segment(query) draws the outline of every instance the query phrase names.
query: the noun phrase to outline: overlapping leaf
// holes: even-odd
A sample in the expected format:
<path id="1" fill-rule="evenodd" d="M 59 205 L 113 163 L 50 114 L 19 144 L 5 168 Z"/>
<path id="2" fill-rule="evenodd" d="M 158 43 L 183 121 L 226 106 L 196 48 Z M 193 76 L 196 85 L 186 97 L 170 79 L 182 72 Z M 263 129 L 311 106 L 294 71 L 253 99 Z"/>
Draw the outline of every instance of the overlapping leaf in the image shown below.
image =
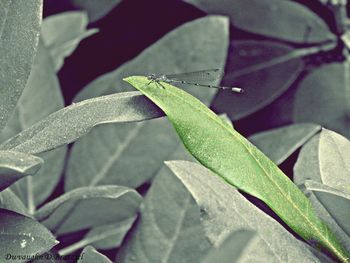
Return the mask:
<path id="1" fill-rule="evenodd" d="M 178 144 L 178 139 L 171 126 L 165 119 L 150 122 L 122 125 L 105 125 L 94 129 L 91 133 L 80 140 L 74 145 L 68 165 L 65 186 L 67 190 L 82 186 L 101 184 L 115 184 L 136 187 L 151 179 Z M 228 43 L 228 22 L 226 18 L 214 16 L 193 21 L 178 28 L 168 34 L 131 61 L 114 71 L 98 78 L 90 84 L 78 95 L 77 100 L 133 89 L 121 81 L 122 77 L 129 72 L 137 72 L 145 74 L 153 73 L 175 73 L 215 68 L 223 69 L 225 62 Z M 216 90 L 197 87 L 187 87 L 187 90 L 200 97 L 208 104 Z"/>
<path id="2" fill-rule="evenodd" d="M 89 246 L 85 248 L 82 250 L 79 260 L 76 262 L 81 263 L 97 263 L 95 262 L 104 263 L 111 263 L 111 261 L 105 256 L 94 249 L 93 247 Z"/>
<path id="3" fill-rule="evenodd" d="M 227 0 L 218 0 L 214 1 L 208 0 L 184 0 L 194 5 L 208 13 L 225 15 L 229 16 L 232 24 L 239 28 L 250 32 L 299 43 L 307 43 L 324 42 L 328 40 L 334 40 L 335 36 L 330 31 L 328 27 L 323 20 L 310 10 L 304 6 L 295 1 L 267 0 L 237 0 L 233 1 Z"/>
<path id="4" fill-rule="evenodd" d="M 350 75 L 349 62 L 342 63 L 334 63 L 323 66 L 312 71 L 301 83 L 295 96 L 294 109 L 294 120 L 297 122 L 314 122 L 340 133 L 349 138 L 350 138 L 350 123 L 349 119 L 350 109 Z"/>
<path id="5" fill-rule="evenodd" d="M 23 153 L 11 151 L 0 151 L 0 191 L 1 191 L 17 181 L 22 178 L 29 175 L 33 175 L 39 170 L 43 163 L 43 161 L 41 158 L 31 155 Z"/>
<path id="6" fill-rule="evenodd" d="M 247 138 L 251 142 L 273 161 L 278 165 L 285 161 L 289 156 L 306 142 L 322 128 L 318 125 L 312 124 L 295 124 L 259 133 Z"/>
<path id="7" fill-rule="evenodd" d="M 25 206 L 19 198 L 8 188 L 0 192 L 0 208 L 13 211 L 14 212 L 16 212 L 25 215 L 27 214 L 27 210 Z"/>
<path id="8" fill-rule="evenodd" d="M 344 262 L 348 256 L 346 251 L 329 229 L 316 215 L 309 201 L 303 194 L 283 173 L 277 166 L 237 132 L 231 128 L 199 101 L 187 93 L 163 82 L 163 90 L 159 85 L 151 84 L 144 88 L 148 80 L 144 77 L 130 77 L 125 80 L 135 86 L 159 106 L 166 113 L 187 149 L 204 165 L 214 171 L 229 183 L 250 194 L 262 200 L 274 210 L 291 228 L 308 241 L 313 240 L 326 247 Z"/>
<path id="9" fill-rule="evenodd" d="M 138 92 L 125 92 L 86 100 L 79 103 L 73 104 L 52 114 L 13 137 L 9 139 L 0 145 L 0 149 L 6 149 L 16 150 L 24 152 L 37 153 L 47 151 L 72 142 L 78 138 L 84 135 L 88 132 L 95 126 L 103 123 L 139 121 L 152 118 L 156 118 L 164 114 L 157 107 Z"/>
<path id="10" fill-rule="evenodd" d="M 221 246 L 230 233 L 244 229 L 249 229 L 256 231 L 256 235 L 254 245 L 248 247 L 241 256 L 243 262 L 257 262 L 263 259 L 268 259 L 269 262 L 286 262 L 290 261 L 317 262 L 317 260 L 309 250 L 307 246 L 297 240 L 279 224 L 269 216 L 265 214 L 248 201 L 237 191 L 220 178 L 201 165 L 196 164 L 184 161 L 171 161 L 166 164 L 186 187 L 196 201 L 201 211 L 202 224 L 203 224 L 206 232 L 206 236 L 215 247 Z"/>
<path id="11" fill-rule="evenodd" d="M 50 232 L 41 224 L 33 219 L 11 211 L 0 208 L 0 257 L 1 261 L 24 262 L 29 261 L 33 256 L 41 254 L 49 250 L 58 243 Z M 21 258 L 11 259 L 5 259 L 9 255 Z"/>
<path id="12" fill-rule="evenodd" d="M 301 57 L 304 52 L 300 50 L 295 50 L 291 47 L 287 45 L 269 41 L 233 41 L 230 46 L 230 52 L 228 58 L 225 75 L 223 79 L 223 85 L 228 86 L 237 86 L 244 89 L 244 95 L 240 96 L 229 91 L 220 91 L 213 104 L 214 109 L 218 111 L 227 113 L 231 119 L 236 120 L 244 117 L 262 108 L 270 103 L 287 90 L 292 83 L 296 80 L 304 66 Z"/>
<path id="13" fill-rule="evenodd" d="M 304 184 L 307 190 L 312 191 L 320 202 L 327 210 L 341 228 L 346 232 L 349 237 L 350 235 L 350 227 L 349 223 L 350 213 L 350 196 L 349 192 L 342 191 L 322 184 L 317 182 L 307 180 Z"/>
<path id="14" fill-rule="evenodd" d="M 42 27 L 42 37 L 46 46 L 48 48 L 53 60 L 54 69 L 57 71 L 63 66 L 64 58 L 72 54 L 80 42 L 80 41 L 89 36 L 97 32 L 97 29 L 86 29 L 88 22 L 87 15 L 83 12 L 79 12 L 75 11 L 73 12 L 67 12 L 47 17 L 43 22 Z"/>
<path id="15" fill-rule="evenodd" d="M 146 262 L 201 262 L 207 253 L 211 245 L 206 237 L 200 218 L 200 210 L 192 196 L 181 183 L 167 168 L 163 167 L 154 180 L 150 189 L 145 198 L 137 224 L 132 230 L 130 236 L 122 246 L 119 251 L 115 262 Z"/>
<path id="16" fill-rule="evenodd" d="M 83 187 L 67 193 L 46 204 L 35 213 L 35 217 L 50 229 L 58 234 L 62 234 L 88 228 L 99 226 L 104 224 L 108 224 L 120 222 L 134 216 L 138 210 L 140 203 L 142 199 L 136 191 L 125 187 L 115 186 L 102 186 L 94 188 L 88 187 Z"/>
<path id="17" fill-rule="evenodd" d="M 300 153 L 296 164 L 294 168 L 294 181 L 298 184 L 303 184 L 305 180 L 312 180 L 334 188 L 346 189 L 350 192 L 350 161 L 348 157 L 350 156 L 350 144 L 349 140 L 339 134 L 324 128 L 319 135 L 313 137 L 302 149 Z"/>
<path id="18" fill-rule="evenodd" d="M 245 253 L 244 251 L 247 247 L 254 237 L 254 231 L 241 230 L 233 233 L 227 237 L 221 245 L 216 249 L 212 249 L 207 256 L 203 262 L 204 263 L 215 263 L 219 262 L 222 263 L 226 263 L 239 262 Z"/>
<path id="19" fill-rule="evenodd" d="M 64 107 L 63 97 L 62 97 L 58 80 L 55 73 L 50 55 L 44 44 L 40 40 L 37 52 L 27 84 L 19 100 L 14 113 L 3 130 L 0 137 L 0 141 L 7 139 L 28 128 L 48 115 Z M 56 185 L 61 175 L 64 160 L 67 148 L 63 147 L 52 152 L 40 155 L 44 162 L 43 166 L 35 177 L 29 177 L 25 180 L 21 180 L 14 185 L 12 189 L 28 207 L 32 213 L 36 206 L 42 202 L 49 196 Z"/>
<path id="20" fill-rule="evenodd" d="M 67 247 L 62 249 L 59 251 L 60 255 L 68 255 L 77 250 L 81 249 L 87 245 L 91 245 L 98 249 L 113 249 L 120 246 L 123 239 L 131 227 L 136 218 L 132 217 L 121 222 L 104 225 L 99 226 L 95 227 L 88 232 L 82 239 L 75 243 Z"/>
<path id="21" fill-rule="evenodd" d="M 12 113 L 25 86 L 30 73 L 33 60 L 35 56 L 40 30 L 42 6 L 42 0 L 24 1 L 1 0 L 0 21 L 0 87 L 1 91 L 0 102 L 0 132 Z"/>

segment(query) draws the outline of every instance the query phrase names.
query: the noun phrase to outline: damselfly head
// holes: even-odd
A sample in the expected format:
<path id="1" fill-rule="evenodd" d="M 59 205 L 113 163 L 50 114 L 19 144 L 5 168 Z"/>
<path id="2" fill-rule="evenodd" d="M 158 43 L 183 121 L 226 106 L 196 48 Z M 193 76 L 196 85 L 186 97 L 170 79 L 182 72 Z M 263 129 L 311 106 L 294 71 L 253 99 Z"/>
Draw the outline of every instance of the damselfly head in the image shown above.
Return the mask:
<path id="1" fill-rule="evenodd" d="M 156 75 L 153 73 L 147 76 L 148 81 L 149 80 L 156 80 Z"/>

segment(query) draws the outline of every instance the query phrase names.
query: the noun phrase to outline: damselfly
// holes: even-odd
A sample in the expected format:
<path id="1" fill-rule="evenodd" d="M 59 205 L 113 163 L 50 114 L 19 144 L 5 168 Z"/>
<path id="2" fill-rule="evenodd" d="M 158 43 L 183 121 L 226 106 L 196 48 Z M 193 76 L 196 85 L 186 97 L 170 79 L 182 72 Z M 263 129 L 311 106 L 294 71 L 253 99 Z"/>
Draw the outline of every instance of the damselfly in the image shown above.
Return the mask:
<path id="1" fill-rule="evenodd" d="M 202 82 L 212 82 L 219 79 L 222 74 L 221 70 L 217 69 L 210 69 L 208 70 L 204 70 L 192 72 L 176 74 L 165 74 L 161 75 L 153 74 L 148 75 L 147 77 L 150 81 L 148 85 L 154 82 L 162 86 L 160 82 L 165 82 L 169 84 L 175 83 L 179 83 L 187 85 L 198 86 L 217 89 L 230 90 L 237 93 L 243 93 L 244 89 L 237 87 L 233 87 L 219 86 L 208 84 Z"/>

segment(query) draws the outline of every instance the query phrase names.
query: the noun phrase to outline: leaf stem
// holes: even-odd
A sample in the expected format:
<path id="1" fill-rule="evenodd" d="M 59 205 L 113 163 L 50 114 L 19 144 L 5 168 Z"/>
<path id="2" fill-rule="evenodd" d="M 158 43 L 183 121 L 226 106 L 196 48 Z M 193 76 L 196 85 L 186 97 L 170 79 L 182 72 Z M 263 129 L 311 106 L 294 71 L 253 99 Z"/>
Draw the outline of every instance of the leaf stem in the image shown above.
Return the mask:
<path id="1" fill-rule="evenodd" d="M 31 175 L 26 177 L 27 182 L 26 187 L 27 185 L 27 201 L 28 213 L 32 215 L 35 213 L 36 208 L 34 203 L 33 188 L 33 183 Z"/>

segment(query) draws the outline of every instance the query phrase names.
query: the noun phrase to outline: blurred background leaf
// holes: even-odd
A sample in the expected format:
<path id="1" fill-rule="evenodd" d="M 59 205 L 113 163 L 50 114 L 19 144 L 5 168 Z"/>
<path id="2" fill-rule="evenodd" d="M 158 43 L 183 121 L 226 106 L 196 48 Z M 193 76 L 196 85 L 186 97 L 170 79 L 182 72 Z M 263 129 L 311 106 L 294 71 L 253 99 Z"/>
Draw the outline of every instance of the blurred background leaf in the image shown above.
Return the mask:
<path id="1" fill-rule="evenodd" d="M 87 16 L 85 12 L 66 12 L 56 15 L 50 16 L 43 20 L 41 32 L 43 40 L 50 53 L 52 57 L 54 68 L 57 73 L 63 65 L 65 57 L 70 56 L 77 47 L 82 40 L 94 34 L 99 30 L 95 29 L 86 29 L 88 22 Z"/>
<path id="2" fill-rule="evenodd" d="M 73 4 L 78 7 L 85 9 L 87 11 L 89 18 L 90 21 L 93 22 L 100 19 L 101 18 L 108 14 L 113 8 L 119 4 L 122 0 L 101 0 L 97 1 L 93 0 L 72 0 Z"/>
<path id="3" fill-rule="evenodd" d="M 223 85 L 228 86 L 237 86 L 243 88 L 245 92 L 242 96 L 238 96 L 229 91 L 220 91 L 213 103 L 213 109 L 219 112 L 224 112 L 228 114 L 231 119 L 236 120 L 240 119 L 259 110 L 273 101 L 289 88 L 299 75 L 303 69 L 304 65 L 300 55 L 291 47 L 287 45 L 269 41 L 264 41 L 242 40 L 240 41 L 232 41 L 230 45 L 225 75 L 223 79 Z"/>
<path id="4" fill-rule="evenodd" d="M 311 43 L 324 42 L 328 40 L 334 40 L 335 36 L 330 31 L 328 27 L 320 17 L 304 6 L 295 1 L 273 0 L 237 0 L 233 1 L 227 0 L 219 0 L 215 1 L 207 0 L 186 0 L 184 1 L 192 4 L 210 14 L 219 14 L 229 16 L 232 24 L 237 27 L 246 31 L 274 38 L 300 43 Z"/>
<path id="5" fill-rule="evenodd" d="M 294 120 L 297 122 L 314 122 L 340 133 L 349 138 L 350 136 L 350 123 L 349 119 L 350 109 L 350 75 L 349 62 L 345 62 L 343 63 L 334 63 L 323 66 L 314 70 L 301 82 L 294 101 Z"/>
<path id="6" fill-rule="evenodd" d="M 256 146 L 265 154 L 278 165 L 279 165 L 284 161 L 299 148 L 318 132 L 322 129 L 319 125 L 304 123 L 306 124 L 295 124 L 262 132 L 255 134 L 252 136 L 248 137 L 248 140 Z"/>

